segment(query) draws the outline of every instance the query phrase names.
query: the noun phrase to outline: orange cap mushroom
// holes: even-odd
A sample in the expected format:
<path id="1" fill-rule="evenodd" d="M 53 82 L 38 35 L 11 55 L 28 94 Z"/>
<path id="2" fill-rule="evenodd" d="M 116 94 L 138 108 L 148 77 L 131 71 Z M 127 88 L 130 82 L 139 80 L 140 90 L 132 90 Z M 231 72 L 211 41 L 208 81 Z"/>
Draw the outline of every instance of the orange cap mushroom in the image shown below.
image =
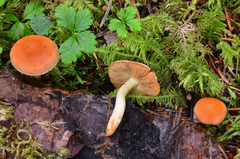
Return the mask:
<path id="1" fill-rule="evenodd" d="M 210 97 L 206 97 L 201 99 L 196 103 L 196 104 L 194 108 L 194 113 L 195 115 L 201 123 L 206 124 L 218 125 L 219 124 L 223 121 L 226 115 L 227 111 L 226 105 L 221 101 L 218 99 Z"/>
<path id="2" fill-rule="evenodd" d="M 44 36 L 38 35 L 31 35 L 23 38 L 17 41 L 12 48 L 10 52 L 10 59 L 13 66 L 16 69 L 20 72 L 27 75 L 32 76 L 39 76 L 44 74 L 48 72 L 54 68 L 57 64 L 59 60 L 59 56 L 58 49 L 55 43 L 50 39 Z"/>
<path id="3" fill-rule="evenodd" d="M 117 128 L 120 123 L 124 113 L 126 104 L 125 99 L 126 94 L 132 89 L 136 89 L 143 93 L 145 95 L 155 96 L 159 94 L 160 88 L 159 84 L 157 83 L 157 79 L 155 75 L 155 73 L 151 72 L 149 67 L 143 64 L 137 62 L 125 61 L 115 61 L 117 62 L 113 62 L 109 68 L 109 76 L 111 81 L 116 88 L 120 88 L 118 91 L 116 98 L 115 107 L 111 116 L 108 123 L 106 131 L 106 136 L 109 136 L 113 134 Z"/>

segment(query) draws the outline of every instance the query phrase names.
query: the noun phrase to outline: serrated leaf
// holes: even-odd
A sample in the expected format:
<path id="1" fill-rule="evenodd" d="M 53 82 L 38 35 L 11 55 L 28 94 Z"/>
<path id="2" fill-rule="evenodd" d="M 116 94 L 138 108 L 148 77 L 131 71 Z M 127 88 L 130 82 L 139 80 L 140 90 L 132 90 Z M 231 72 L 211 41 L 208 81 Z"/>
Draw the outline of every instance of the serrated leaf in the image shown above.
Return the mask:
<path id="1" fill-rule="evenodd" d="M 83 31 L 85 32 L 81 32 L 77 34 L 76 33 L 77 40 L 79 44 L 80 49 L 84 52 L 87 53 L 92 53 L 94 52 L 96 48 L 95 46 L 97 43 L 95 39 L 96 38 L 94 34 L 89 31 Z"/>
<path id="2" fill-rule="evenodd" d="M 70 37 L 70 38 L 66 40 L 63 44 L 61 44 L 59 51 L 60 55 L 60 59 L 61 58 L 63 63 L 66 64 L 72 64 L 70 63 L 75 62 L 77 61 L 77 57 L 81 57 L 81 49 L 78 44 L 76 38 L 73 36 Z"/>
<path id="3" fill-rule="evenodd" d="M 55 15 L 58 23 L 62 26 L 67 28 L 71 31 L 73 32 L 74 30 L 75 17 L 76 13 L 73 7 L 62 6 L 58 6 L 55 10 L 56 11 Z"/>
<path id="4" fill-rule="evenodd" d="M 117 19 L 112 19 L 111 21 L 110 19 L 109 30 L 116 30 L 121 26 L 123 22 Z"/>
<path id="5" fill-rule="evenodd" d="M 76 15 L 75 28 L 76 31 L 81 31 L 85 30 L 89 28 L 93 21 L 91 17 L 91 13 L 90 13 L 89 9 L 83 9 L 80 11 L 78 11 Z"/>
<path id="6" fill-rule="evenodd" d="M 53 26 L 53 21 L 52 23 L 51 18 L 46 16 L 42 13 L 42 14 L 37 15 L 32 18 L 30 22 L 30 24 L 35 33 L 39 35 L 43 35 L 47 34 L 48 29 Z"/>
<path id="7" fill-rule="evenodd" d="M 117 11 L 117 17 L 122 20 L 122 21 L 126 19 L 125 11 L 122 7 L 121 9 L 118 13 Z"/>
<path id="8" fill-rule="evenodd" d="M 117 29 L 117 33 L 119 37 L 124 37 L 122 38 L 127 37 L 128 33 L 127 28 L 126 30 L 126 26 L 123 22 L 120 27 Z"/>
<path id="9" fill-rule="evenodd" d="M 134 32 L 136 31 L 140 31 L 141 29 L 141 25 L 138 19 L 133 19 L 136 17 L 137 9 L 134 7 L 129 7 L 125 9 L 127 10 L 121 9 L 117 14 L 117 15 L 120 20 L 116 19 L 114 19 L 110 20 L 109 29 L 112 30 L 117 30 L 118 36 L 119 37 L 127 37 L 128 31 L 126 29 L 126 25 L 129 26 L 130 30 Z"/>
<path id="10" fill-rule="evenodd" d="M 9 21 L 15 21 L 16 22 L 20 20 L 12 13 L 8 12 L 7 14 L 6 12 L 6 19 Z"/>
<path id="11" fill-rule="evenodd" d="M 126 8 L 126 11 L 124 16 L 125 16 L 124 20 L 127 21 L 132 19 L 136 17 L 137 11 L 138 10 L 134 7 L 130 7 Z"/>
<path id="12" fill-rule="evenodd" d="M 126 23 L 129 27 L 131 31 L 135 32 L 136 31 L 140 31 L 141 29 L 141 25 L 138 19 L 131 19 L 133 20 L 128 20 Z"/>
<path id="13" fill-rule="evenodd" d="M 17 22 L 11 27 L 10 31 L 9 36 L 12 40 L 16 41 L 14 40 L 19 40 L 22 35 L 23 37 L 24 31 L 24 27 L 22 23 L 21 22 Z"/>
<path id="14" fill-rule="evenodd" d="M 44 11 L 43 7 L 44 6 L 38 3 L 33 2 L 29 2 L 26 6 L 25 10 L 24 11 L 23 18 L 24 20 L 33 18 L 34 16 L 35 15 L 43 12 Z"/>

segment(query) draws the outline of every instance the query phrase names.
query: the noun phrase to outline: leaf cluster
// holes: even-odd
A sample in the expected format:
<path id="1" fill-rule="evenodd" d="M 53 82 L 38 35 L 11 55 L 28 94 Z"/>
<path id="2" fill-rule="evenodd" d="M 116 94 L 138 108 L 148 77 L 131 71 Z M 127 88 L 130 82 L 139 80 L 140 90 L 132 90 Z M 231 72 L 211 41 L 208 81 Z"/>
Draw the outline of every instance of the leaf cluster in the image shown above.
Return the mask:
<path id="1" fill-rule="evenodd" d="M 113 19 L 110 20 L 109 29 L 112 30 L 117 30 L 118 37 L 121 37 L 126 38 L 128 34 L 127 28 L 126 27 L 128 26 L 130 30 L 134 32 L 139 31 L 141 30 L 141 26 L 139 20 L 135 18 L 137 13 L 137 9 L 134 7 L 127 7 L 125 11 L 123 8 L 118 12 L 117 13 L 118 19 L 113 18 Z"/>
<path id="2" fill-rule="evenodd" d="M 95 39 L 96 38 L 94 34 L 89 31 L 85 30 L 89 28 L 91 24 L 92 26 L 92 20 L 90 11 L 87 9 L 83 9 L 79 11 L 76 12 L 73 7 L 62 6 L 58 6 L 56 9 L 56 13 L 55 14 L 57 22 L 61 27 L 65 27 L 66 28 L 70 31 L 72 35 L 63 43 L 61 45 L 59 49 L 60 55 L 62 62 L 66 64 L 70 64 L 77 61 L 77 58 L 80 58 L 83 54 L 84 53 L 88 53 L 86 54 L 93 53 L 95 50 L 95 46 L 97 43 Z"/>

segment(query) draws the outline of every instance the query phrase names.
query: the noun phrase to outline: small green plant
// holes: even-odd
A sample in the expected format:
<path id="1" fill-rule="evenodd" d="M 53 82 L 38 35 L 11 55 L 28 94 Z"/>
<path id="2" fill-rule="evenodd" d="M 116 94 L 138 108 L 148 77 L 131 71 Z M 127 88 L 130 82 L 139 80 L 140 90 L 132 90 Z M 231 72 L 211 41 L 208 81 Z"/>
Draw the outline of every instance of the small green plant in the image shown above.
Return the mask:
<path id="1" fill-rule="evenodd" d="M 57 21 L 58 22 L 60 26 L 66 27 L 67 29 L 71 31 L 72 35 L 62 44 L 61 45 L 59 50 L 61 59 L 62 59 L 62 62 L 66 64 L 70 64 L 77 61 L 77 58 L 79 58 L 83 55 L 83 51 L 85 53 L 93 53 L 95 50 L 95 46 L 97 43 L 95 39 L 96 38 L 94 34 L 89 31 L 85 31 L 91 26 L 93 19 L 92 21 L 91 15 L 89 9 L 83 9 L 79 11 L 76 12 L 73 7 L 59 6 L 56 9 L 56 14 L 55 14 Z"/>
<path id="2" fill-rule="evenodd" d="M 217 44 L 217 49 L 223 50 L 222 51 L 221 56 L 223 59 L 224 63 L 226 66 L 230 66 L 233 70 L 234 66 L 233 63 L 233 59 L 236 59 L 236 68 L 238 68 L 240 57 L 240 41 L 239 37 L 238 37 L 235 35 L 233 36 L 235 40 L 234 43 L 234 44 L 235 45 L 231 46 L 226 42 L 223 42 L 223 41 Z M 236 74 L 238 74 L 238 69 L 236 69 Z"/>
<path id="3" fill-rule="evenodd" d="M 142 30 L 141 29 L 141 25 L 138 19 L 135 18 L 137 13 L 137 9 L 134 7 L 127 7 L 125 11 L 123 8 L 118 12 L 117 13 L 118 19 L 113 18 L 115 19 L 110 20 L 109 29 L 112 30 L 117 30 L 118 37 L 127 37 L 128 33 L 127 28 L 126 29 L 127 25 L 130 29 L 130 30 L 134 32 Z"/>
<path id="4" fill-rule="evenodd" d="M 236 136 L 239 136 L 240 132 L 240 115 L 239 115 L 235 117 L 230 116 L 232 117 L 228 116 L 226 117 L 225 121 L 222 122 L 221 125 L 228 125 L 229 127 L 229 128 L 224 134 L 219 137 L 220 140 L 221 138 L 221 141 L 227 140 L 232 138 Z"/>
<path id="5" fill-rule="evenodd" d="M 53 24 L 50 18 L 50 17 L 45 16 L 44 12 L 43 14 L 44 9 L 43 5 L 33 2 L 29 2 L 26 6 L 24 12 L 22 16 L 22 19 L 17 18 L 17 16 L 12 13 L 7 13 L 7 16 L 9 20 L 15 22 L 15 24 L 13 24 L 10 30 L 9 36 L 13 41 L 16 40 L 20 39 L 20 37 L 24 37 L 25 36 L 35 34 L 31 31 L 33 30 L 37 34 L 41 35 L 45 35 L 50 27 L 54 25 Z"/>
<path id="6" fill-rule="evenodd" d="M 12 114 L 10 114 L 14 112 L 13 107 L 2 105 L 0 105 L 0 121 L 10 119 L 8 118 L 13 118 Z"/>
<path id="7" fill-rule="evenodd" d="M 198 18 L 197 24 L 198 28 L 199 31 L 202 32 L 202 36 L 206 37 L 204 39 L 205 43 L 206 42 L 220 41 L 220 37 L 222 36 L 223 31 L 227 26 L 224 22 L 225 19 L 219 16 L 219 15 L 224 16 L 221 6 L 216 6 L 218 7 L 214 10 L 206 11 L 205 10 L 203 14 L 198 16 L 197 18 Z"/>
<path id="8" fill-rule="evenodd" d="M 65 159 L 68 154 L 70 154 L 70 152 L 67 148 L 63 148 L 60 150 L 56 149 L 51 152 L 51 153 L 46 155 L 46 159 Z"/>

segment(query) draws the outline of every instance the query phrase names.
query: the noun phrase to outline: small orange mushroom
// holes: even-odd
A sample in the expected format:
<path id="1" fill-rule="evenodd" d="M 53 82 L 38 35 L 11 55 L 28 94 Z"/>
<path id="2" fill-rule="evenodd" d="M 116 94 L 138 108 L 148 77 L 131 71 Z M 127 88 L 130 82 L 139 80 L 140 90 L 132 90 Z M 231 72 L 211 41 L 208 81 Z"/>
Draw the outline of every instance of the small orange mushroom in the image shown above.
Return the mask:
<path id="1" fill-rule="evenodd" d="M 44 74 L 48 72 L 54 68 L 57 64 L 59 60 L 59 57 L 58 48 L 54 42 L 50 39 L 44 36 L 38 35 L 31 35 L 23 38 L 17 41 L 12 48 L 10 52 L 10 59 L 13 66 L 16 69 L 20 72 L 27 75 L 32 76 L 39 76 Z"/>
<path id="2" fill-rule="evenodd" d="M 196 103 L 196 104 L 194 108 L 194 113 L 195 115 L 201 123 L 206 124 L 218 125 L 219 124 L 223 121 L 226 115 L 227 111 L 226 105 L 221 101 L 218 99 L 210 97 L 206 97 L 201 99 Z"/>

